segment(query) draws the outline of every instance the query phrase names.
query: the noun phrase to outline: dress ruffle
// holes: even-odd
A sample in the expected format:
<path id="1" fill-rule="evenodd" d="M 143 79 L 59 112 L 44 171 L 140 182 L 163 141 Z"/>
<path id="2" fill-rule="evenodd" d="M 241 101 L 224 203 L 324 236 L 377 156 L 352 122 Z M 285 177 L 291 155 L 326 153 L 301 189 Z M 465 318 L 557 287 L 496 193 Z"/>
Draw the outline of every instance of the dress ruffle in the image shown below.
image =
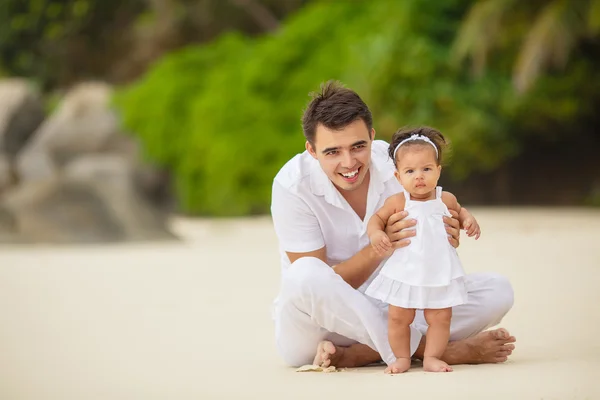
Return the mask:
<path id="1" fill-rule="evenodd" d="M 421 309 L 438 309 L 458 306 L 467 302 L 467 293 L 463 277 L 459 277 L 453 280 L 446 286 L 413 286 L 390 278 L 380 273 L 375 278 L 364 293 L 369 296 L 380 300 L 391 305 L 404 308 Z"/>

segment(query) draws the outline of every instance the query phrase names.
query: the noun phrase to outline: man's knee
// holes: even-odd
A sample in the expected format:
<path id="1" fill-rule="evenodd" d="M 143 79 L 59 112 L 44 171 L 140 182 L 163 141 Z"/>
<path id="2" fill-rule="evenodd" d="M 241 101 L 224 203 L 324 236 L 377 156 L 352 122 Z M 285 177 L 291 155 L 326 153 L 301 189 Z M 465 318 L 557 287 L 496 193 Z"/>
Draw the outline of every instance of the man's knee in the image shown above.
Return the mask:
<path id="1" fill-rule="evenodd" d="M 299 368 L 298 367 L 312 363 L 315 356 L 316 351 L 316 347 L 310 352 L 300 350 L 295 347 L 297 346 L 292 346 L 288 348 L 279 348 L 279 354 L 283 362 L 286 366 Z"/>
<path id="2" fill-rule="evenodd" d="M 287 270 L 286 277 L 292 276 L 295 280 L 303 280 L 312 277 L 313 275 L 323 273 L 325 268 L 325 270 L 331 268 L 320 259 L 315 257 L 302 257 L 292 263 Z"/>
<path id="3" fill-rule="evenodd" d="M 312 257 L 302 257 L 291 264 L 284 276 L 283 284 L 284 286 L 284 292 L 303 292 L 307 290 L 313 289 L 317 286 L 321 286 L 328 276 L 335 274 L 328 265 L 318 258 Z"/>
<path id="4" fill-rule="evenodd" d="M 490 278 L 491 280 L 490 285 L 490 289 L 492 292 L 488 299 L 488 308 L 490 312 L 496 315 L 501 316 L 505 315 L 512 307 L 514 303 L 514 292 L 511 284 L 507 278 L 499 274 L 491 274 Z"/>

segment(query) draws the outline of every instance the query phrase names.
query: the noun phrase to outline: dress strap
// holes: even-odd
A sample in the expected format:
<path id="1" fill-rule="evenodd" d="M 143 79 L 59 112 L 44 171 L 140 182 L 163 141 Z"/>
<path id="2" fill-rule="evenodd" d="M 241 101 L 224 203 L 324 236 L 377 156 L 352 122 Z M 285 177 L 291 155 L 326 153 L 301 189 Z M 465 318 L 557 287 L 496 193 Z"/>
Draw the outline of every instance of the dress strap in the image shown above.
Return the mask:
<path id="1" fill-rule="evenodd" d="M 441 199 L 442 193 L 442 188 L 441 186 L 437 186 L 436 189 L 436 199 Z"/>

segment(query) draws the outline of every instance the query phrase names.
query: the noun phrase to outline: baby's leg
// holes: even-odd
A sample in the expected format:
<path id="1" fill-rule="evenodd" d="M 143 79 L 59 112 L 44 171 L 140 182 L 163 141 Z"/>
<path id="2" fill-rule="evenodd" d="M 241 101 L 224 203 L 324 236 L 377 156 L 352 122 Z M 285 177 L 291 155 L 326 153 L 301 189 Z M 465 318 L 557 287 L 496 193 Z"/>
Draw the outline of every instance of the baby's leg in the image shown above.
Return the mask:
<path id="1" fill-rule="evenodd" d="M 424 354 L 423 367 L 425 371 L 434 372 L 451 372 L 452 368 L 446 363 L 440 360 L 440 358 L 444 352 L 448 343 L 452 313 L 452 308 L 446 308 L 444 309 L 428 309 L 424 310 L 424 316 L 428 324 L 428 328 L 426 336 L 426 345 Z"/>
<path id="2" fill-rule="evenodd" d="M 388 317 L 388 336 L 391 348 L 397 360 L 384 371 L 387 373 L 401 373 L 407 371 L 410 367 L 411 362 L 410 339 L 410 324 L 414 321 L 415 310 L 402 308 L 390 305 Z"/>

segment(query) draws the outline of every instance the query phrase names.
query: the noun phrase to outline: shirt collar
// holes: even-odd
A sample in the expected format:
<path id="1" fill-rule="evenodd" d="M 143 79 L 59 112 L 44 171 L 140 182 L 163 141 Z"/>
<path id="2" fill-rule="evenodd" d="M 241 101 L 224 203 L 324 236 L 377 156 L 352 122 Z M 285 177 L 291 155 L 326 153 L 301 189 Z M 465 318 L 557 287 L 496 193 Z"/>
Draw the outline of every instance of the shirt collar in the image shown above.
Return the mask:
<path id="1" fill-rule="evenodd" d="M 323 196 L 328 203 L 339 207 L 343 207 L 340 194 L 322 168 L 317 160 L 313 160 L 310 173 L 310 184 L 312 193 L 318 196 Z"/>

